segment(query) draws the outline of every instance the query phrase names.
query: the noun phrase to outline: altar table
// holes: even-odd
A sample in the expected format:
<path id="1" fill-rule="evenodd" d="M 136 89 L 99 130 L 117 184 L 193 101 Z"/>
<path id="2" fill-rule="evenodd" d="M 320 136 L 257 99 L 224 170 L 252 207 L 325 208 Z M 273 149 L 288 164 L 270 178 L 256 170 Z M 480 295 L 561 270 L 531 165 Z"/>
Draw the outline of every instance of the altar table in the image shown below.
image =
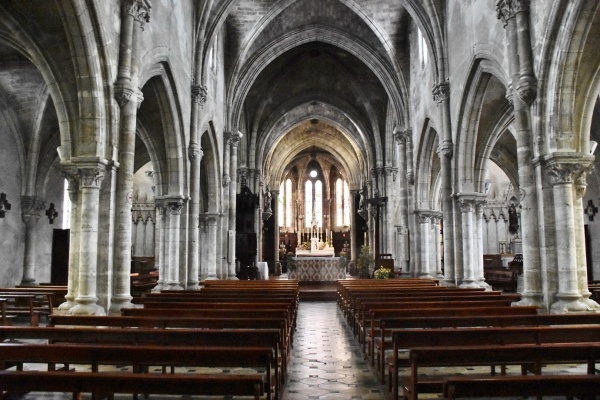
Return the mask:
<path id="1" fill-rule="evenodd" d="M 295 257 L 292 259 L 295 264 L 295 268 L 291 271 L 288 267 L 288 278 L 303 281 L 335 281 L 341 279 L 345 279 L 346 275 L 344 263 L 340 263 L 340 257 Z"/>

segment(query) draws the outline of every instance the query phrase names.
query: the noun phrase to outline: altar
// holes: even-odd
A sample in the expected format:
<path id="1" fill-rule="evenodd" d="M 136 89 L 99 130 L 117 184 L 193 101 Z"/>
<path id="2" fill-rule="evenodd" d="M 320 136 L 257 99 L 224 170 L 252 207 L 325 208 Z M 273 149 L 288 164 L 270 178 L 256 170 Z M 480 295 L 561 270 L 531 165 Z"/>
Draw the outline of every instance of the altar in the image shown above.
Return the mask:
<path id="1" fill-rule="evenodd" d="M 340 262 L 340 257 L 315 257 L 301 256 L 292 259 L 295 266 L 291 271 L 288 266 L 288 278 L 303 281 L 334 281 L 346 278 L 345 265 L 344 263 Z"/>

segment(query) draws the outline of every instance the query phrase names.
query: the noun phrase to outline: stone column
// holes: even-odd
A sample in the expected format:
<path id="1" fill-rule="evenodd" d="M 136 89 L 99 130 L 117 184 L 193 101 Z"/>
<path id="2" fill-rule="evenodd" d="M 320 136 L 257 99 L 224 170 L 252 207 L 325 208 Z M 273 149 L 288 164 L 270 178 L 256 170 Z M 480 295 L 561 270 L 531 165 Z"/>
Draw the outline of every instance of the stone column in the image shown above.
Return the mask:
<path id="1" fill-rule="evenodd" d="M 74 166 L 63 166 L 61 173 L 64 178 L 68 180 L 68 194 L 71 205 L 71 211 L 69 239 L 69 244 L 70 248 L 69 255 L 68 286 L 68 290 L 65 296 L 65 302 L 59 305 L 58 309 L 62 312 L 66 312 L 76 304 L 75 301 L 78 291 L 79 261 L 78 255 L 80 226 L 79 203 L 80 199 L 78 195 L 79 189 L 79 178 L 77 170 Z"/>
<path id="2" fill-rule="evenodd" d="M 81 201 L 80 216 L 79 266 L 78 277 L 78 289 L 74 307 L 70 307 L 69 314 L 76 315 L 106 315 L 105 310 L 97 304 L 98 298 L 96 294 L 98 238 L 98 219 L 100 187 L 105 173 L 105 164 L 98 162 L 82 162 L 77 164 L 79 176 L 79 197 Z"/>
<path id="3" fill-rule="evenodd" d="M 460 193 L 457 196 L 461 208 L 462 218 L 462 226 L 463 238 L 462 242 L 463 258 L 463 271 L 462 282 L 458 287 L 465 288 L 478 288 L 479 286 L 476 282 L 474 253 L 477 249 L 475 243 L 475 235 L 474 212 L 475 198 L 474 194 Z"/>
<path id="4" fill-rule="evenodd" d="M 591 293 L 588 288 L 588 283 L 587 264 L 584 225 L 584 211 L 582 201 L 587 185 L 586 180 L 587 176 L 593 168 L 593 164 L 589 167 L 587 167 L 575 181 L 574 206 L 573 212 L 575 224 L 577 263 L 578 285 L 579 291 L 582 296 L 582 302 L 591 308 L 596 310 L 600 309 L 600 305 L 595 301 L 590 299 Z"/>
<path id="5" fill-rule="evenodd" d="M 157 217 L 156 216 L 155 237 L 155 266 L 158 270 L 159 274 L 158 284 L 151 290 L 154 292 L 160 292 L 164 287 L 167 281 L 166 276 L 167 270 L 166 266 L 168 261 L 165 251 L 165 241 L 166 219 L 166 206 L 162 201 L 155 200 L 156 211 Z"/>
<path id="6" fill-rule="evenodd" d="M 431 272 L 430 253 L 430 231 L 431 225 L 430 223 L 431 219 L 429 213 L 426 211 L 420 211 L 418 214 L 420 225 L 421 236 L 420 241 L 421 246 L 420 247 L 421 261 L 420 266 L 421 264 L 420 271 L 418 277 L 428 279 L 433 279 L 433 276 Z"/>
<path id="7" fill-rule="evenodd" d="M 475 206 L 476 226 L 477 230 L 476 241 L 476 245 L 477 251 L 475 257 L 476 274 L 477 284 L 482 287 L 486 288 L 490 288 L 490 285 L 486 283 L 484 273 L 483 252 L 483 226 L 484 216 L 485 198 L 483 193 L 480 198 L 475 202 Z"/>
<path id="8" fill-rule="evenodd" d="M 195 290 L 199 289 L 199 259 L 200 253 L 199 236 L 200 200 L 200 178 L 201 162 L 203 155 L 199 142 L 201 136 L 200 127 L 198 126 L 200 115 L 200 111 L 207 100 L 207 89 L 204 85 L 195 84 L 191 86 L 192 99 L 190 137 L 190 143 L 188 149 L 188 155 L 190 163 L 190 195 L 189 212 L 188 253 L 188 272 L 187 289 L 191 290 Z"/>
<path id="9" fill-rule="evenodd" d="M 166 281 L 163 290 L 182 290 L 179 279 L 179 250 L 181 214 L 184 203 L 184 199 L 176 196 L 166 198 L 166 209 L 168 213 L 168 262 L 166 270 Z"/>
<path id="10" fill-rule="evenodd" d="M 398 244 L 399 247 L 398 252 L 400 261 L 399 266 L 404 273 L 408 273 L 410 269 L 409 239 L 408 236 L 409 232 L 408 225 L 408 204 L 407 181 L 404 179 L 407 178 L 407 166 L 406 143 L 406 139 L 413 134 L 410 130 L 404 131 L 394 131 L 394 137 L 398 146 L 398 174 L 400 178 L 398 196 L 399 208 L 399 230 L 397 226 Z"/>
<path id="11" fill-rule="evenodd" d="M 531 51 L 531 44 L 529 40 L 529 27 L 523 25 L 524 7 L 528 8 L 528 2 L 523 0 L 496 0 L 497 17 L 503 21 L 507 42 L 507 54 L 510 78 L 509 86 L 506 98 L 513 104 L 515 118 L 514 123 L 517 145 L 519 185 L 522 227 L 523 253 L 524 270 L 523 275 L 523 287 L 522 300 L 516 304 L 521 305 L 531 305 L 543 307 L 542 274 L 539 251 L 540 247 L 537 195 L 534 166 L 532 160 L 534 156 L 531 147 L 531 113 L 530 106 L 535 98 L 536 92 L 535 82 L 531 79 L 533 72 L 527 74 L 531 77 L 520 76 L 521 71 L 526 71 L 530 62 L 526 53 Z M 517 25 L 516 14 L 521 14 Z M 527 32 L 518 32 L 522 30 L 527 30 Z"/>
<path id="12" fill-rule="evenodd" d="M 24 260 L 23 269 L 23 276 L 20 284 L 22 285 L 31 286 L 38 285 L 35 278 L 35 266 L 36 262 L 35 258 L 36 254 L 36 242 L 37 244 L 35 228 L 40 216 L 40 211 L 44 210 L 45 206 L 45 201 L 35 196 L 21 196 L 21 216 L 25 226 Z"/>
<path id="13" fill-rule="evenodd" d="M 445 278 L 443 273 L 442 264 L 442 253 L 440 247 L 440 223 L 442 219 L 442 215 L 441 212 L 434 211 L 431 217 L 432 227 L 431 237 L 432 237 L 431 244 L 432 242 L 432 252 L 435 256 L 434 261 L 431 266 L 435 268 L 435 277 L 441 281 Z"/>
<path id="14" fill-rule="evenodd" d="M 120 119 L 116 197 L 116 213 L 114 251 L 114 259 L 113 292 L 109 313 L 117 316 L 122 308 L 133 307 L 130 286 L 132 231 L 132 220 L 131 211 L 132 201 L 137 111 L 143 100 L 141 92 L 138 87 L 139 81 L 139 54 L 139 43 L 144 24 L 150 21 L 150 4 L 145 2 L 134 0 L 127 0 L 122 3 L 121 41 L 120 46 L 118 76 L 114 86 L 116 99 L 120 108 Z"/>
<path id="15" fill-rule="evenodd" d="M 236 134 L 231 134 L 229 141 L 231 147 L 230 150 L 230 173 L 229 196 L 229 213 L 228 236 L 228 280 L 237 280 L 236 273 L 235 253 L 236 243 L 235 237 L 236 225 L 236 213 L 237 179 L 237 158 L 238 146 L 243 134 L 239 132 Z"/>
<path id="16" fill-rule="evenodd" d="M 558 291 L 556 295 L 557 301 L 551 305 L 551 313 L 562 313 L 574 311 L 587 311 L 591 308 L 583 303 L 578 285 L 577 254 L 576 246 L 574 208 L 573 202 L 574 194 L 574 180 L 583 170 L 583 164 L 563 159 L 557 158 L 551 160 L 547 167 L 553 189 L 555 222 L 555 231 L 558 238 L 556 245 L 558 268 Z"/>
<path id="17" fill-rule="evenodd" d="M 443 285 L 454 286 L 456 281 L 455 249 L 454 224 L 454 207 L 452 195 L 452 169 L 451 162 L 453 155 L 453 148 L 451 127 L 450 123 L 449 82 L 440 82 L 434 86 L 432 91 L 433 99 L 438 105 L 440 112 L 442 133 L 440 143 L 438 150 L 440 160 L 441 174 L 441 198 L 443 217 L 444 261 L 445 279 Z"/>
<path id="18" fill-rule="evenodd" d="M 205 251 L 207 255 L 206 260 L 207 260 L 206 273 L 206 280 L 218 280 L 217 271 L 217 222 L 220 217 L 220 213 L 202 213 L 201 217 L 205 223 L 207 239 Z"/>
<path id="19" fill-rule="evenodd" d="M 279 242 L 280 238 L 279 233 L 279 219 L 283 217 L 278 213 L 278 209 L 277 204 L 279 196 L 279 190 L 271 190 L 271 198 L 276 200 L 275 201 L 276 206 L 274 208 L 270 207 L 268 208 L 272 208 L 272 216 L 274 219 L 274 250 L 275 251 L 274 258 L 276 264 L 280 261 L 279 256 Z M 267 208 L 265 204 L 265 209 Z"/>
<path id="20" fill-rule="evenodd" d="M 350 202 L 350 213 L 351 217 L 350 234 L 350 249 L 351 255 L 350 260 L 352 261 L 356 260 L 358 254 L 361 251 L 357 249 L 356 244 L 357 246 L 356 235 L 356 226 L 357 222 L 356 220 L 357 212 L 355 202 L 356 195 L 360 192 L 356 189 L 352 189 L 350 192 L 351 201 Z"/>

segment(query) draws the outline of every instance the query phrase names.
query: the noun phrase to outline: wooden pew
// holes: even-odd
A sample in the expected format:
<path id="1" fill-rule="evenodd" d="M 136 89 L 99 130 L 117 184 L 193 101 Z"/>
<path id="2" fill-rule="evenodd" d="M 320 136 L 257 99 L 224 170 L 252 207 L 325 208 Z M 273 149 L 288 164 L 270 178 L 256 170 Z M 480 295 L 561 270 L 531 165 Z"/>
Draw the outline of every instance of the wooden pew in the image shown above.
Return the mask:
<path id="1" fill-rule="evenodd" d="M 4 326 L 10 325 L 7 314 L 6 310 L 7 306 L 7 300 L 4 298 L 0 298 L 0 323 L 3 327 Z"/>
<path id="2" fill-rule="evenodd" d="M 408 360 L 399 358 L 399 350 L 420 347 L 443 347 L 461 346 L 467 343 L 471 345 L 497 345 L 520 344 L 569 343 L 597 342 L 600 337 L 600 326 L 529 326 L 527 327 L 491 327 L 469 328 L 413 329 L 393 330 L 392 337 L 393 342 L 391 379 L 392 383 L 392 398 L 396 399 L 398 395 L 398 370 L 400 366 L 408 367 Z"/>
<path id="3" fill-rule="evenodd" d="M 267 399 L 271 399 L 272 394 L 277 395 L 271 374 L 274 363 L 272 347 L 203 347 L 199 346 L 187 347 L 144 345 L 78 344 L 61 345 L 51 344 L 0 344 L 0 368 L 4 370 L 7 365 L 18 365 L 21 371 L 24 363 L 47 364 L 49 369 L 54 370 L 56 364 L 63 364 L 68 368 L 68 364 L 78 364 L 91 365 L 92 372 L 98 372 L 100 366 L 130 366 L 133 372 L 139 372 L 152 366 L 171 367 L 172 374 L 175 367 L 206 367 L 251 368 L 264 371 L 264 385 L 267 395 Z"/>
<path id="4" fill-rule="evenodd" d="M 445 379 L 443 391 L 444 398 L 448 400 L 463 398 L 517 397 L 537 396 L 563 396 L 567 398 L 594 399 L 600 391 L 600 375 L 531 375 L 527 376 L 500 376 L 481 378 L 453 377 Z"/>
<path id="5" fill-rule="evenodd" d="M 526 376 L 530 363 L 534 374 L 539 375 L 543 373 L 542 365 L 572 363 L 583 363 L 588 365 L 588 374 L 593 374 L 595 369 L 595 363 L 600 360 L 600 344 L 594 343 L 569 344 L 511 345 L 458 346 L 442 348 L 438 347 L 423 347 L 411 348 L 409 356 L 410 364 L 410 375 L 403 377 L 402 384 L 405 399 L 412 400 L 417 399 L 420 393 L 443 393 L 443 379 L 448 376 L 438 367 L 470 367 L 502 365 L 521 365 L 522 374 Z M 421 370 L 427 368 L 426 373 Z M 495 375 L 492 369 L 491 375 Z"/>
<path id="6" fill-rule="evenodd" d="M 52 293 L 20 292 L 21 293 L 9 292 L 0 291 L 0 297 L 6 299 L 5 303 L 7 316 L 28 316 L 32 326 L 38 326 L 39 324 L 41 315 L 47 316 L 52 313 Z"/>
<path id="7" fill-rule="evenodd" d="M 25 391 L 48 392 L 88 392 L 96 394 L 106 394 L 108 387 L 112 393 L 136 393 L 174 395 L 192 395 L 200 393 L 210 395 L 227 395 L 252 396 L 256 400 L 260 400 L 262 393 L 262 378 L 261 374 L 235 375 L 169 374 L 125 374 L 113 372 L 97 373 L 76 373 L 61 371 L 0 371 L 0 387 L 4 391 L 21 393 Z"/>
<path id="8" fill-rule="evenodd" d="M 479 327 L 537 326 L 562 325 L 600 325 L 600 314 L 592 313 L 573 313 L 571 314 L 494 315 L 437 316 L 428 316 L 408 317 L 404 316 L 393 318 L 380 318 L 380 334 L 379 339 L 375 341 L 375 347 L 377 354 L 377 359 L 380 364 L 379 369 L 382 375 L 382 384 L 385 383 L 385 372 L 386 361 L 388 362 L 388 376 L 391 376 L 392 365 L 391 360 L 386 360 L 385 352 L 392 344 L 390 333 L 395 330 L 413 328 L 429 329 L 436 328 Z"/>
<path id="9" fill-rule="evenodd" d="M 378 321 L 380 325 L 382 319 L 399 319 L 413 317 L 441 317 L 464 316 L 497 316 L 520 315 L 532 315 L 537 314 L 537 307 L 531 306 L 522 306 L 516 307 L 500 306 L 480 307 L 474 308 L 458 304 L 455 306 L 451 306 L 435 308 L 391 309 L 375 309 L 370 311 L 370 324 L 363 324 L 363 334 L 365 338 L 363 342 L 363 351 L 370 357 L 371 365 L 377 365 L 380 369 L 384 362 L 384 358 L 378 360 L 377 364 L 375 364 L 375 338 L 377 334 L 376 328 Z M 369 329 L 369 333 L 367 335 L 367 329 Z M 381 370 L 383 375 L 383 368 Z"/>
<path id="10" fill-rule="evenodd" d="M 162 346 L 185 347 L 194 346 L 235 347 L 270 346 L 275 353 L 274 358 L 283 360 L 281 369 L 276 362 L 274 369 L 276 383 L 279 387 L 285 376 L 286 359 L 279 349 L 279 344 L 281 340 L 281 332 L 277 329 L 159 329 L 147 328 L 125 329 L 119 328 L 45 327 L 29 327 L 8 326 L 0 328 L 0 341 L 32 339 L 43 340 L 53 344 L 118 344 L 142 346 Z"/>
<path id="11" fill-rule="evenodd" d="M 20 293 L 24 292 L 43 293 L 49 293 L 53 296 L 52 299 L 52 308 L 57 307 L 61 304 L 66 301 L 65 296 L 68 292 L 68 288 L 65 286 L 28 286 L 18 285 L 15 287 L 6 287 L 0 288 L 0 292 L 9 292 Z"/>

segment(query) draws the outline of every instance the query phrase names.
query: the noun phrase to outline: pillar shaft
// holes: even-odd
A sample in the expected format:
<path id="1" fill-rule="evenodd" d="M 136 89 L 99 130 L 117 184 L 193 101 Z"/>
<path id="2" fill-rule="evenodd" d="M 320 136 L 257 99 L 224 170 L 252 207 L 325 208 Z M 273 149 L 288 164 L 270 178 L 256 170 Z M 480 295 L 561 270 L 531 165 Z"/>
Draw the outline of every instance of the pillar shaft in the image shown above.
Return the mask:
<path id="1" fill-rule="evenodd" d="M 68 287 L 67 293 L 65 296 L 65 302 L 59 305 L 59 310 L 64 312 L 69 310 L 76 304 L 75 301 L 78 291 L 78 287 L 79 263 L 78 252 L 74 250 L 79 248 L 79 236 L 80 228 L 79 201 L 80 199 L 78 195 L 79 189 L 79 181 L 76 169 L 72 166 L 68 167 L 64 166 L 61 173 L 68 182 L 68 193 L 71 204 L 69 242 L 70 249 L 69 254 Z"/>
<path id="2" fill-rule="evenodd" d="M 166 283 L 163 290 L 182 290 L 179 279 L 179 266 L 180 262 L 179 253 L 181 215 L 184 203 L 184 199 L 169 199 L 167 202 L 168 226 L 168 264 L 166 274 Z"/>
<path id="3" fill-rule="evenodd" d="M 206 261 L 207 259 L 206 278 L 208 280 L 214 280 L 218 279 L 216 265 L 217 267 L 217 240 L 216 242 L 217 234 L 217 225 L 219 214 L 215 213 L 206 213 L 202 215 L 206 226 L 207 232 L 207 247 L 205 250 L 207 254 Z"/>
<path id="4" fill-rule="evenodd" d="M 79 266 L 78 277 L 78 291 L 75 300 L 76 304 L 68 312 L 74 315 L 105 315 L 105 310 L 97 304 L 98 300 L 96 293 L 97 271 L 98 233 L 98 226 L 99 198 L 100 186 L 104 176 L 105 168 L 104 164 L 78 165 L 80 184 L 78 196 L 81 198 L 80 218 Z"/>
<path id="5" fill-rule="evenodd" d="M 46 202 L 34 196 L 22 196 L 21 199 L 22 220 L 25 225 L 24 261 L 23 268 L 23 274 L 21 282 L 21 285 L 38 285 L 35 278 L 36 252 L 36 233 L 35 226 L 36 226 L 40 216 L 40 211 L 44 210 Z"/>
<path id="6" fill-rule="evenodd" d="M 590 299 L 591 293 L 588 287 L 588 279 L 587 266 L 586 249 L 584 227 L 584 212 L 582 203 L 582 199 L 586 190 L 586 178 L 589 171 L 584 171 L 576 182 L 574 196 L 574 208 L 573 213 L 575 221 L 576 246 L 578 285 L 579 292 L 582 296 L 582 302 L 593 309 L 600 309 L 600 305 L 595 301 Z"/>
<path id="7" fill-rule="evenodd" d="M 419 278 L 423 278 L 432 279 L 433 277 L 431 272 L 430 253 L 431 250 L 430 245 L 430 216 L 425 212 L 421 211 L 418 216 L 418 218 L 420 225 L 420 231 L 421 235 L 420 242 L 420 255 L 421 253 L 420 262 L 420 267 Z"/>
<path id="8" fill-rule="evenodd" d="M 152 292 L 160 292 L 167 282 L 166 275 L 166 266 L 168 262 L 165 252 L 165 242 L 166 220 L 166 206 L 161 202 L 155 202 L 156 212 L 155 241 L 155 267 L 158 269 L 159 277 L 157 285 L 153 288 Z"/>
<path id="9" fill-rule="evenodd" d="M 399 266 L 404 273 L 409 273 L 410 269 L 409 240 L 408 235 L 409 231 L 408 224 L 408 202 L 407 179 L 407 169 L 406 138 L 410 136 L 412 131 L 408 130 L 403 132 L 395 132 L 394 136 L 398 145 L 398 175 L 400 178 L 398 183 L 399 187 L 398 194 L 398 208 L 399 214 L 398 225 L 396 229 L 398 240 L 398 252 Z"/>
<path id="10" fill-rule="evenodd" d="M 232 134 L 229 140 L 230 146 L 230 163 L 229 204 L 228 244 L 228 279 L 236 279 L 236 269 L 235 256 L 236 240 L 235 236 L 236 222 L 236 210 L 237 204 L 236 200 L 237 192 L 237 159 L 238 147 L 241 137 L 241 132 L 237 134 Z"/>
<path id="11" fill-rule="evenodd" d="M 475 202 L 472 196 L 459 193 L 458 195 L 457 195 L 462 215 L 462 230 L 463 238 L 462 242 L 463 260 L 463 272 L 462 281 L 459 287 L 464 288 L 476 288 L 480 286 L 475 283 L 476 279 L 475 264 L 474 254 L 476 250 L 475 237 L 476 234 L 474 220 L 474 204 Z"/>

